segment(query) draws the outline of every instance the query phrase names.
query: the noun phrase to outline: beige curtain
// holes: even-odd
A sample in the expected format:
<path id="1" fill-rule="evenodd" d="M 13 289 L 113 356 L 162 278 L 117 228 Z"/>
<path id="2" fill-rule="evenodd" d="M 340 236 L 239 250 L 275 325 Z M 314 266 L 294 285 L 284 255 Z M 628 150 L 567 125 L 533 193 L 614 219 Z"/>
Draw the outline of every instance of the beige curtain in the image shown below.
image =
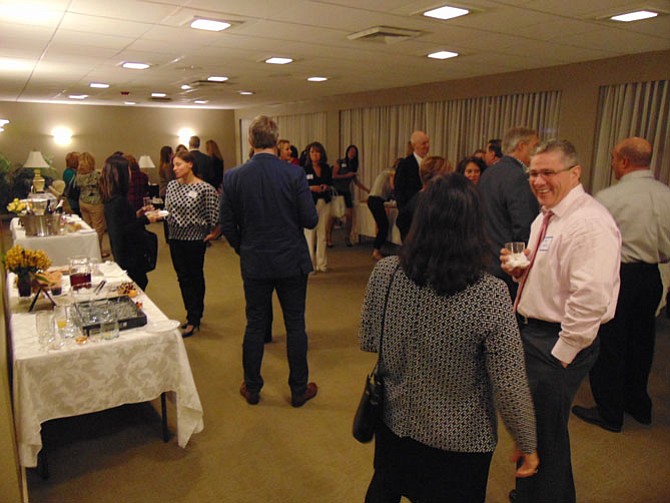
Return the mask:
<path id="1" fill-rule="evenodd" d="M 425 130 L 431 140 L 431 154 L 447 157 L 454 166 L 460 159 L 485 146 L 488 139 L 501 137 L 505 130 L 515 125 L 524 125 L 537 129 L 543 139 L 557 135 L 561 95 L 559 91 L 544 92 L 435 102 L 418 104 L 344 110 L 340 112 L 340 135 L 343 150 L 349 143 L 359 146 L 362 168 L 359 178 L 369 187 L 377 174 L 393 164 L 396 158 L 405 156 L 406 145 L 413 130 L 420 129 Z"/>
<path id="2" fill-rule="evenodd" d="M 594 193 L 611 185 L 615 180 L 610 167 L 610 156 L 612 148 L 622 139 L 633 136 L 641 136 L 651 142 L 654 148 L 651 167 L 658 179 L 667 184 L 670 180 L 670 129 L 668 125 L 670 121 L 670 98 L 669 94 L 670 81 L 643 82 L 604 86 L 600 87 L 599 108 L 596 132 L 591 186 Z"/>
<path id="3" fill-rule="evenodd" d="M 287 139 L 297 148 L 299 152 L 308 144 L 314 141 L 318 141 L 325 145 L 327 142 L 327 112 L 279 116 L 273 117 L 279 128 L 279 134 L 281 139 Z"/>

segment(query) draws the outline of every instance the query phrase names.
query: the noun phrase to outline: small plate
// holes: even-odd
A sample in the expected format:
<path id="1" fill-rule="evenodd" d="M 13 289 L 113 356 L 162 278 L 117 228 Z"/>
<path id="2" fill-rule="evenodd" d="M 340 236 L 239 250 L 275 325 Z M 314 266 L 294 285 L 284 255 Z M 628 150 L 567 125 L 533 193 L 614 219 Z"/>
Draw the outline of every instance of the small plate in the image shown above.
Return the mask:
<path id="1" fill-rule="evenodd" d="M 177 320 L 164 320 L 159 322 L 153 323 L 145 327 L 146 331 L 153 333 L 165 333 L 174 330 L 180 326 L 180 322 Z"/>

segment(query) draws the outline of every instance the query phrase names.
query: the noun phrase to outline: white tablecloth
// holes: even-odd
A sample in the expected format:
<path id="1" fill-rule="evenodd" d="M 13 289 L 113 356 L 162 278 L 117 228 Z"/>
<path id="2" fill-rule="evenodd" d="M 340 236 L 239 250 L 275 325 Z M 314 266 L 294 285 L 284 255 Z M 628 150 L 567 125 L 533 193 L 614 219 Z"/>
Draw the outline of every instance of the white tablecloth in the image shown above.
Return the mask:
<path id="1" fill-rule="evenodd" d="M 35 315 L 27 312 L 30 300 L 18 300 L 16 290 L 10 277 L 8 285 L 13 310 L 10 323 L 13 349 L 13 380 L 15 424 L 21 464 L 26 467 L 36 467 L 38 452 L 42 449 L 41 423 L 53 419 L 95 412 L 129 403 L 137 403 L 156 399 L 163 392 L 172 391 L 168 398 L 175 399 L 179 447 L 185 447 L 192 434 L 202 431 L 204 425 L 202 407 L 192 374 L 182 338 L 178 329 L 158 334 L 151 333 L 144 327 L 121 331 L 119 338 L 111 341 L 90 342 L 81 346 L 72 343 L 57 351 L 43 352 L 39 347 L 35 330 Z M 146 295 L 138 296 L 150 324 L 165 320 L 165 316 Z"/>
<path id="2" fill-rule="evenodd" d="M 354 207 L 354 231 L 356 235 L 361 235 L 374 238 L 377 232 L 377 227 L 373 216 L 368 207 L 366 202 L 362 202 Z M 395 223 L 398 212 L 397 208 L 387 206 L 387 216 L 389 220 L 389 232 L 386 240 L 400 246 L 401 242 L 400 232 Z"/>
<path id="3" fill-rule="evenodd" d="M 77 255 L 84 255 L 88 257 L 101 259 L 101 255 L 97 233 L 83 221 L 78 221 L 83 230 L 62 235 L 54 236 L 37 237 L 33 236 L 26 236 L 25 231 L 19 224 L 19 218 L 13 218 L 10 224 L 12 235 L 13 243 L 28 249 L 43 250 L 49 257 L 52 261 L 52 265 L 57 266 L 69 265 L 68 258 Z"/>

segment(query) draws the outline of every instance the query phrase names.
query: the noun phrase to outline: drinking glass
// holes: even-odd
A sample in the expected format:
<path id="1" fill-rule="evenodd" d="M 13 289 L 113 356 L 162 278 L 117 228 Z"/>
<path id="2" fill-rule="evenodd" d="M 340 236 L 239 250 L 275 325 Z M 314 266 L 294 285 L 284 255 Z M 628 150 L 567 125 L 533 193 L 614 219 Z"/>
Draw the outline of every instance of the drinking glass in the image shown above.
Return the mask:
<path id="1" fill-rule="evenodd" d="M 54 328 L 53 313 L 48 311 L 41 311 L 36 314 L 36 332 L 39 346 L 42 351 L 47 351 L 50 343 L 54 337 Z"/>
<path id="2" fill-rule="evenodd" d="M 111 340 L 119 337 L 119 327 L 116 309 L 114 303 L 108 301 L 105 306 L 100 309 L 100 335 L 103 340 Z"/>
<path id="3" fill-rule="evenodd" d="M 75 256 L 69 258 L 69 269 L 71 290 L 76 291 L 82 288 L 91 288 L 91 266 L 88 257 L 84 256 Z"/>
<path id="4" fill-rule="evenodd" d="M 152 204 L 152 200 L 151 197 L 143 197 L 143 206 L 146 207 L 151 205 Z"/>
<path id="5" fill-rule="evenodd" d="M 529 262 L 524 252 L 525 248 L 525 242 L 509 242 L 505 243 L 505 247 L 511 254 L 508 263 L 511 267 L 518 268 L 523 268 L 529 266 Z"/>

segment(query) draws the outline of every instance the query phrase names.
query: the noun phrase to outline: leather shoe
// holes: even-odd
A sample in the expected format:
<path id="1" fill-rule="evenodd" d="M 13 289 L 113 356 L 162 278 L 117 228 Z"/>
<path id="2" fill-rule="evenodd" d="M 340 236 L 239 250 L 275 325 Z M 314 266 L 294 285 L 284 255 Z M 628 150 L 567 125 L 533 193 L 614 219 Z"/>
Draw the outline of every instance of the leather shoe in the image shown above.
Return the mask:
<path id="1" fill-rule="evenodd" d="M 517 501 L 518 495 L 516 489 L 511 489 L 508 495 L 508 497 L 509 501 L 513 503 Z"/>
<path id="2" fill-rule="evenodd" d="M 646 414 L 634 413 L 633 411 L 629 410 L 625 410 L 626 413 L 639 423 L 644 425 L 648 425 L 652 424 L 651 413 Z"/>
<path id="3" fill-rule="evenodd" d="M 307 387 L 305 391 L 302 395 L 298 396 L 293 396 L 291 400 L 291 405 L 294 407 L 300 407 L 304 405 L 307 401 L 313 398 L 317 395 L 317 387 L 316 383 L 308 383 Z"/>
<path id="4" fill-rule="evenodd" d="M 611 432 L 621 432 L 621 426 L 616 426 L 607 422 L 601 417 L 597 406 L 589 408 L 578 406 L 574 406 L 571 411 L 579 418 L 588 423 L 593 424 Z"/>
<path id="5" fill-rule="evenodd" d="M 248 404 L 253 405 L 257 405 L 259 402 L 259 392 L 254 392 L 250 391 L 246 388 L 246 384 L 243 382 L 240 388 L 240 394 L 244 397 Z"/>

